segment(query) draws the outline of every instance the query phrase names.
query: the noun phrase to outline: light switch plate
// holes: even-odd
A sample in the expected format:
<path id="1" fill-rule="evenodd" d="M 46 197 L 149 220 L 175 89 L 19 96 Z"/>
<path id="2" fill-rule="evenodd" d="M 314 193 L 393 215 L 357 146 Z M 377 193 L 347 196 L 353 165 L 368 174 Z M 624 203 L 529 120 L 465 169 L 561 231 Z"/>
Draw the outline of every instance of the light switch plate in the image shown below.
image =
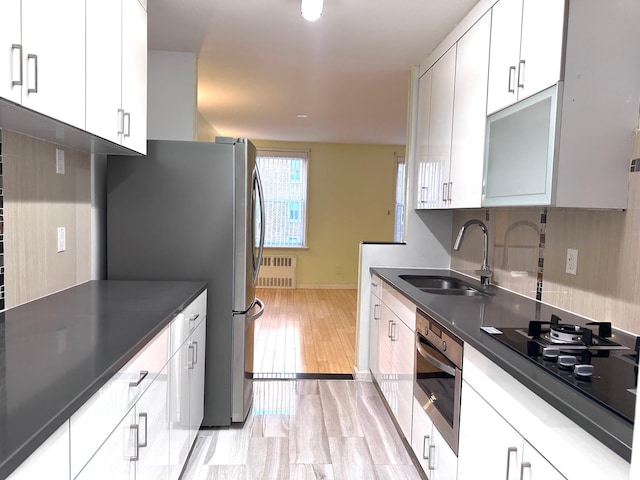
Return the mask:
<path id="1" fill-rule="evenodd" d="M 56 174 L 64 174 L 65 172 L 65 157 L 64 150 L 56 148 Z"/>
<path id="2" fill-rule="evenodd" d="M 66 249 L 66 234 L 65 227 L 58 227 L 57 230 L 57 252 L 64 252 Z"/>
<path id="3" fill-rule="evenodd" d="M 567 249 L 566 269 L 566 273 L 573 275 L 577 274 L 578 249 Z"/>

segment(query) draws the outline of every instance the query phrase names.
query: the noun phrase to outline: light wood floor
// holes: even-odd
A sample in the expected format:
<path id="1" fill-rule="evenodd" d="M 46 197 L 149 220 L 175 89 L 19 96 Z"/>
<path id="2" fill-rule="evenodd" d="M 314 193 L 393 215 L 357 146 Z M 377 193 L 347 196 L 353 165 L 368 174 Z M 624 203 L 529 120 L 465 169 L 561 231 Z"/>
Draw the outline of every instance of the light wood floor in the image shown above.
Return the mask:
<path id="1" fill-rule="evenodd" d="M 289 289 L 259 289 L 257 295 L 265 303 L 265 313 L 255 324 L 254 372 L 271 374 L 292 373 L 333 373 L 352 374 L 355 356 L 356 304 L 357 293 L 355 289 L 336 290 L 332 289 L 321 290 Z"/>

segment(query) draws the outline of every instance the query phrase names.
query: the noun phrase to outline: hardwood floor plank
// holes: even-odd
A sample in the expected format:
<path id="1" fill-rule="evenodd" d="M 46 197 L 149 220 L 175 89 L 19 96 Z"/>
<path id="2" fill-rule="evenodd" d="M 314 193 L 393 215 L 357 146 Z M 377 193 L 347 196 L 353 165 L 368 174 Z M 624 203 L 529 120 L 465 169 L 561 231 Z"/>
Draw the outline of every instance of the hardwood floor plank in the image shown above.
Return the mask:
<path id="1" fill-rule="evenodd" d="M 355 358 L 356 289 L 336 290 L 312 290 L 258 289 L 257 296 L 265 302 L 265 314 L 256 321 L 255 333 L 254 373 L 329 373 L 352 374 Z"/>

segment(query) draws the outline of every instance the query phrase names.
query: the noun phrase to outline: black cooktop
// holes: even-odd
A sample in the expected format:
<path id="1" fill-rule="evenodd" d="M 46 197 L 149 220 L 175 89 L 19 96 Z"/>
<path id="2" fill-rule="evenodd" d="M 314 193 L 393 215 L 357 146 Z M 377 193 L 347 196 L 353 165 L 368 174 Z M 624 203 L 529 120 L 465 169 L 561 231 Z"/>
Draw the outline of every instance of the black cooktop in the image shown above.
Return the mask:
<path id="1" fill-rule="evenodd" d="M 630 349 L 624 350 L 602 350 L 585 348 L 580 350 L 565 348 L 561 345 L 552 345 L 559 350 L 560 355 L 575 355 L 577 364 L 591 364 L 593 368 L 593 375 L 587 380 L 577 378 L 572 369 L 562 368 L 556 360 L 549 360 L 544 357 L 543 352 L 544 346 L 538 341 L 539 337 L 527 335 L 527 330 L 519 328 L 501 328 L 497 329 L 482 329 L 495 339 L 530 360 L 549 373 L 560 379 L 580 392 L 596 401 L 627 421 L 633 424 L 634 420 L 636 397 L 635 392 L 638 369 L 635 357 Z"/>

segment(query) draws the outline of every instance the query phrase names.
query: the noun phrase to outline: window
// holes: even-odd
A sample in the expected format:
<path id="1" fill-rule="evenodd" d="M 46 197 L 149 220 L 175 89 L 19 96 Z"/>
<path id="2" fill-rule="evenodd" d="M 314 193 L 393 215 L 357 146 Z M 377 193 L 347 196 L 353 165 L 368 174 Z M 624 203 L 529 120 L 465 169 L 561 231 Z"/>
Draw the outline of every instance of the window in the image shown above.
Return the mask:
<path id="1" fill-rule="evenodd" d="M 293 248 L 306 247 L 306 208 L 307 186 L 307 170 L 308 156 L 307 152 L 287 151 L 257 150 L 257 162 L 263 186 L 265 209 L 265 247 L 280 247 Z"/>
<path id="2" fill-rule="evenodd" d="M 397 159 L 396 180 L 395 211 L 394 238 L 394 242 L 402 242 L 404 239 L 404 218 L 406 190 L 406 173 L 405 168 L 406 164 L 404 156 L 398 156 Z"/>

